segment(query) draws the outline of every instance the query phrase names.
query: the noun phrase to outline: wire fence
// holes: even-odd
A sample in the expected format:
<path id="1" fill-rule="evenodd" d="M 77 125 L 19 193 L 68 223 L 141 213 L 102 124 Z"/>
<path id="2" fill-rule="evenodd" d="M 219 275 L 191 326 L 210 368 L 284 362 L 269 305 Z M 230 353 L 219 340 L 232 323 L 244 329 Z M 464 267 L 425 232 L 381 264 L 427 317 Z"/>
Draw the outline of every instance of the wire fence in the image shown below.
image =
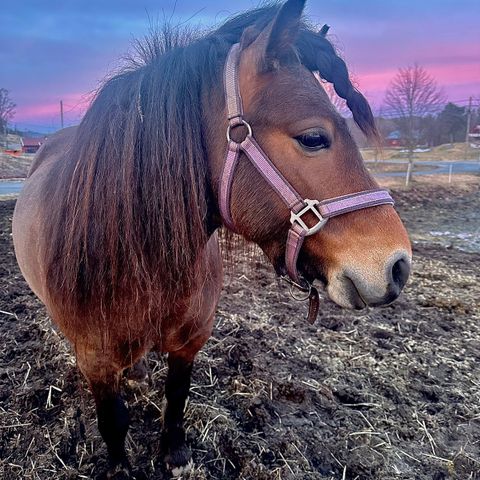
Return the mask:
<path id="1" fill-rule="evenodd" d="M 388 179 L 407 186 L 412 182 L 418 182 L 433 177 L 441 177 L 441 182 L 451 184 L 457 181 L 463 181 L 464 175 L 473 176 L 478 176 L 478 180 L 480 185 L 480 159 L 472 161 L 452 161 L 424 162 L 420 161 L 416 162 L 406 162 L 392 161 L 376 162 L 372 161 L 366 162 L 368 167 L 372 174 L 380 180 Z"/>

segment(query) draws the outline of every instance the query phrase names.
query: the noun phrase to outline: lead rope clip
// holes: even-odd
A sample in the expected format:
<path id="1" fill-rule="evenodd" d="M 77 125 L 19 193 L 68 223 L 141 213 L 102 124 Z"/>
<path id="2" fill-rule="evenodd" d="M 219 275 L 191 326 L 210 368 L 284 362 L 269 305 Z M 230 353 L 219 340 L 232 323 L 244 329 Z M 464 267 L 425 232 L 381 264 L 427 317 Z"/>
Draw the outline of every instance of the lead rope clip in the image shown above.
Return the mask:
<path id="1" fill-rule="evenodd" d="M 284 281 L 290 285 L 289 291 L 292 298 L 297 301 L 301 302 L 306 300 L 309 298 L 312 288 L 313 288 L 311 283 L 303 279 L 302 280 L 306 283 L 304 284 L 298 283 L 294 281 L 288 276 L 281 276 L 280 278 Z M 304 296 L 296 294 L 296 289 L 306 294 Z"/>
<path id="2" fill-rule="evenodd" d="M 309 306 L 307 320 L 309 324 L 313 324 L 318 316 L 320 303 L 318 290 L 309 282 L 303 279 L 302 280 L 306 283 L 303 285 L 292 280 L 286 276 L 279 277 L 284 281 L 290 285 L 290 294 L 294 300 L 299 301 L 304 301 L 309 300 Z M 295 293 L 295 289 L 299 290 L 307 295 L 304 296 L 299 296 Z"/>

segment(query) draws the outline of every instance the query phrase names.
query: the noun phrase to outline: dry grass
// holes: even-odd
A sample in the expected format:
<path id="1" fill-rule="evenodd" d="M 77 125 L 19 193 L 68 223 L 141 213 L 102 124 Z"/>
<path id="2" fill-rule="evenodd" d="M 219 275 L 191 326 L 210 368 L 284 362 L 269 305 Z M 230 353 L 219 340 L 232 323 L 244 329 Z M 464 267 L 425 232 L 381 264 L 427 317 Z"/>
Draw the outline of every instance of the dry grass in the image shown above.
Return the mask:
<path id="1" fill-rule="evenodd" d="M 31 165 L 33 161 L 33 155 L 26 154 L 17 156 L 13 156 L 0 151 L 0 179 L 4 179 L 25 178 L 27 175 Z"/>
<path id="2" fill-rule="evenodd" d="M 413 157 L 415 161 L 443 161 L 466 160 L 480 160 L 480 149 L 469 146 L 467 147 L 465 143 L 453 143 L 432 147 L 429 151 L 423 152 L 416 152 Z M 393 148 L 385 147 L 380 150 L 372 148 L 364 148 L 360 150 L 365 160 L 378 160 L 407 159 L 407 154 L 403 148 Z"/>
<path id="3" fill-rule="evenodd" d="M 478 174 L 456 174 L 452 176 L 450 182 L 448 174 L 417 175 L 413 175 L 410 186 L 405 187 L 405 179 L 403 176 L 399 177 L 376 177 L 376 180 L 381 186 L 399 191 L 415 191 L 416 188 L 444 188 L 449 190 L 454 194 L 461 194 L 465 189 L 470 190 L 480 187 L 480 169 Z"/>

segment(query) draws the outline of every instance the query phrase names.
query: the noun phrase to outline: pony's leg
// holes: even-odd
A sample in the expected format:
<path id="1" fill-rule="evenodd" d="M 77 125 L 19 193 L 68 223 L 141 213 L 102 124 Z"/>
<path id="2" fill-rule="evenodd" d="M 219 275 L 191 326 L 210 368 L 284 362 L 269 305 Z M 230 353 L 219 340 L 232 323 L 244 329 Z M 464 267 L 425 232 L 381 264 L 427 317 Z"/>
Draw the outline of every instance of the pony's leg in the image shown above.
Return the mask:
<path id="1" fill-rule="evenodd" d="M 126 406 L 120 395 L 120 384 L 122 371 L 117 369 L 108 361 L 103 362 L 97 357 L 92 356 L 87 360 L 77 355 L 78 365 L 89 383 L 95 401 L 98 426 L 101 435 L 107 446 L 109 469 L 106 473 L 106 478 L 121 478 L 128 477 L 131 471 L 125 448 L 125 440 L 129 425 L 129 414 Z"/>
<path id="2" fill-rule="evenodd" d="M 109 477 L 118 470 L 125 470 L 130 471 L 130 466 L 125 449 L 125 440 L 129 425 L 129 414 L 126 406 L 120 395 L 118 386 L 120 374 L 118 374 L 118 379 L 115 379 L 114 384 L 98 383 L 91 383 L 91 388 L 95 399 L 98 427 L 101 435 L 107 446 L 109 465 L 110 466 Z"/>
<path id="3" fill-rule="evenodd" d="M 185 407 L 190 388 L 192 368 L 195 356 L 210 337 L 213 325 L 214 315 L 212 314 L 197 337 L 193 339 L 181 349 L 168 353 L 168 370 L 165 388 L 166 406 L 164 412 L 162 439 L 162 445 L 165 463 L 176 473 L 175 469 L 186 466 L 191 458 L 191 452 L 186 443 L 185 431 L 183 425 Z"/>
<path id="4" fill-rule="evenodd" d="M 184 412 L 186 401 L 189 394 L 194 356 L 184 356 L 178 352 L 173 352 L 168 355 L 168 372 L 165 386 L 166 406 L 164 413 L 164 422 L 162 436 L 162 446 L 165 453 L 165 461 L 169 467 L 174 469 L 187 465 L 191 457 L 191 453 L 186 444 L 185 431 L 183 426 Z"/>
<path id="5" fill-rule="evenodd" d="M 222 274 L 222 264 L 217 235 L 213 234 L 207 245 L 208 271 L 204 272 L 199 271 L 199 282 L 201 286 L 193 296 L 188 299 L 189 313 L 184 316 L 174 337 L 179 339 L 189 338 L 189 341 L 176 351 L 174 343 L 164 350 L 169 351 L 168 360 L 168 370 L 165 388 L 166 403 L 162 436 L 162 445 L 165 455 L 165 462 L 174 469 L 172 473 L 180 473 L 178 467 L 186 466 L 191 457 L 191 453 L 186 443 L 185 432 L 183 425 L 185 404 L 190 390 L 191 376 L 194 358 L 210 337 L 212 332 L 216 306 L 220 295 Z M 162 344 L 156 346 L 157 351 L 162 351 Z"/>

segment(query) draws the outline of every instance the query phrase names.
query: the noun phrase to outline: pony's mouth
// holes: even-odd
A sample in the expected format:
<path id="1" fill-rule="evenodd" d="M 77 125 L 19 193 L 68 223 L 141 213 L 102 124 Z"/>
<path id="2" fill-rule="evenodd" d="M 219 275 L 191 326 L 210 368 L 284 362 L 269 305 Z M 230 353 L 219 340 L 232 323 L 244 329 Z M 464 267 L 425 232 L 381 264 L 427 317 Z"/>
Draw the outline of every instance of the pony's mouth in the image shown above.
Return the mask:
<path id="1" fill-rule="evenodd" d="M 319 283 L 328 296 L 331 301 L 337 305 L 344 308 L 358 310 L 364 310 L 369 304 L 362 296 L 357 287 L 354 281 L 347 276 L 343 276 L 338 277 L 334 276 L 329 279 L 323 270 L 321 265 L 311 262 L 303 262 L 299 261 L 297 266 L 300 276 L 310 284 Z M 278 256 L 273 263 L 274 269 L 279 276 L 287 276 L 287 271 L 283 256 Z"/>
<path id="2" fill-rule="evenodd" d="M 319 281 L 328 295 L 328 297 L 332 302 L 341 307 L 349 309 L 362 310 L 368 306 L 368 302 L 364 299 L 355 284 L 354 281 L 347 277 L 343 277 L 339 283 L 335 280 L 329 281 L 323 272 L 317 272 L 313 278 L 311 275 L 305 274 L 305 278 L 311 283 L 315 281 Z"/>
<path id="3" fill-rule="evenodd" d="M 362 295 L 364 284 L 357 285 L 356 281 L 347 274 L 344 270 L 334 273 L 327 274 L 324 270 L 322 263 L 309 261 L 300 261 L 297 264 L 298 273 L 302 279 L 311 284 L 320 284 L 321 288 L 327 293 L 326 297 L 340 307 L 352 310 L 362 310 L 368 307 L 376 307 L 388 305 L 394 301 L 397 297 L 399 292 L 391 292 L 378 296 L 371 297 Z M 278 255 L 272 263 L 277 274 L 282 277 L 288 277 L 284 256 Z"/>
<path id="4" fill-rule="evenodd" d="M 356 310 L 362 310 L 367 307 L 367 302 L 363 298 L 361 294 L 355 284 L 353 280 L 348 277 L 344 277 L 345 288 L 346 292 L 346 299 L 350 305 L 346 308 L 352 308 Z"/>
<path id="5" fill-rule="evenodd" d="M 361 310 L 370 307 L 381 307 L 390 305 L 399 296 L 401 289 L 394 285 L 386 282 L 382 287 L 365 283 L 360 280 L 352 278 L 345 272 L 340 272 L 331 276 L 326 289 L 331 300 L 340 306 L 348 309 Z"/>

